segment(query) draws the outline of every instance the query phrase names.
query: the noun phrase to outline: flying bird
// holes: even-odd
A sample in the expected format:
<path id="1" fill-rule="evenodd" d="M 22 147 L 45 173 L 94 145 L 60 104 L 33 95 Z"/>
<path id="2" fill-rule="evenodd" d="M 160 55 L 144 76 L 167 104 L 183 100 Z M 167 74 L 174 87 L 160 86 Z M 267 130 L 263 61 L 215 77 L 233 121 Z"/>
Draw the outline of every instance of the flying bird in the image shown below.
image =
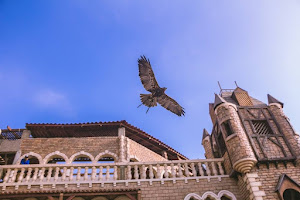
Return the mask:
<path id="1" fill-rule="evenodd" d="M 184 108 L 179 105 L 176 101 L 167 95 L 166 96 L 165 92 L 167 88 L 163 87 L 161 88 L 158 84 L 157 82 L 149 60 L 144 56 L 140 56 L 142 57 L 138 60 L 139 74 L 141 81 L 144 87 L 147 91 L 151 92 L 151 94 L 140 94 L 140 98 L 142 103 L 137 107 L 139 107 L 143 104 L 148 107 L 147 111 L 145 112 L 147 113 L 151 107 L 155 107 L 158 103 L 165 108 L 170 111 L 179 116 L 181 116 L 185 114 Z"/>

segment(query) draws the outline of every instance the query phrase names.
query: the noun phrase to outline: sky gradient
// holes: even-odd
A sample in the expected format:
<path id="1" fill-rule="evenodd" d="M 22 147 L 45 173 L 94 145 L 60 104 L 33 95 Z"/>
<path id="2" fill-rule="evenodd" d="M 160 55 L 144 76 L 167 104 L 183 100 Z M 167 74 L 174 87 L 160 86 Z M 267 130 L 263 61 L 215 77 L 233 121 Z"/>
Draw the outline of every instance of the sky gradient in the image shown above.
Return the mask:
<path id="1" fill-rule="evenodd" d="M 235 88 L 234 80 L 253 97 L 267 103 L 268 93 L 285 103 L 284 110 L 298 133 L 300 129 L 300 110 L 299 106 L 300 92 L 300 1 L 259 0 L 247 1 L 219 1 L 215 0 L 193 1 L 63 1 L 26 1 L 0 0 L 0 91 L 2 95 L 0 99 L 0 128 L 4 129 L 8 124 L 13 128 L 24 128 L 26 123 L 68 123 L 125 120 L 164 142 L 189 158 L 204 158 L 201 142 L 203 127 L 210 132 L 212 128 L 208 111 L 208 103 L 214 102 L 214 93 L 219 93 L 218 80 L 224 88 Z M 167 87 L 166 93 L 178 101 L 186 110 L 186 117 L 179 117 L 159 106 L 151 109 L 146 115 L 146 107 L 136 108 L 140 104 L 139 93 L 147 93 L 139 80 L 137 60 L 142 54 L 149 58 L 160 87 Z"/>

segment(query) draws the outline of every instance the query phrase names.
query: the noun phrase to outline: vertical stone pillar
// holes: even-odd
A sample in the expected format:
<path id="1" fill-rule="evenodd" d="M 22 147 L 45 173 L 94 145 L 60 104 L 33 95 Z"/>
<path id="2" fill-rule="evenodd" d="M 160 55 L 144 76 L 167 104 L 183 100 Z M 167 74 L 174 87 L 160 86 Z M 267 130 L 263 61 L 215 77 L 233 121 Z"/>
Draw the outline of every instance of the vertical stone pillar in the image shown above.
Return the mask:
<path id="1" fill-rule="evenodd" d="M 125 147 L 126 149 L 125 140 L 125 129 L 124 127 L 120 127 L 118 130 L 119 144 L 119 162 L 126 162 L 125 155 Z"/>
<path id="2" fill-rule="evenodd" d="M 222 132 L 229 155 L 232 160 L 233 168 L 237 171 L 243 173 L 248 173 L 253 167 L 257 161 L 245 131 L 243 128 L 241 121 L 237 112 L 237 109 L 235 105 L 227 102 L 219 104 L 215 109 L 215 112 L 217 116 L 219 125 L 222 127 L 223 122 L 227 122 L 231 124 L 232 134 L 229 136 L 226 135 L 224 128 L 222 128 Z"/>
<path id="3" fill-rule="evenodd" d="M 21 139 L 30 138 L 31 132 L 30 130 L 25 130 L 22 132 Z"/>

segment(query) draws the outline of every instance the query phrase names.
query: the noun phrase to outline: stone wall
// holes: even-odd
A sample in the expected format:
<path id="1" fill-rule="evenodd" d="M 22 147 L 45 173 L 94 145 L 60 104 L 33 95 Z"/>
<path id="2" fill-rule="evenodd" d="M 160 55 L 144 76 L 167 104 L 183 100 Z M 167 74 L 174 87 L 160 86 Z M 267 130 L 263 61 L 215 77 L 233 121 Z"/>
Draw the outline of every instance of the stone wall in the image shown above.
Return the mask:
<path id="1" fill-rule="evenodd" d="M 83 151 L 88 153 L 95 157 L 100 153 L 107 150 L 117 155 L 119 154 L 119 146 L 118 137 L 87 137 L 83 138 L 31 138 L 22 140 L 20 149 L 21 149 L 23 155 L 27 153 L 32 152 L 36 153 L 40 155 L 44 158 L 47 155 L 55 151 L 59 151 L 65 155 L 70 158 L 74 154 Z"/>
<path id="2" fill-rule="evenodd" d="M 257 173 L 259 178 L 255 178 L 261 182 L 260 190 L 265 192 L 266 196 L 265 195 L 264 200 L 279 200 L 279 198 L 276 192 L 275 193 L 275 188 L 277 185 L 279 178 L 281 174 L 286 174 L 291 178 L 297 182 L 300 183 L 300 166 L 295 166 L 291 163 L 287 163 L 287 164 L 286 168 L 282 163 L 279 163 L 277 167 L 273 164 L 270 164 L 269 169 L 268 169 L 266 165 L 261 165 L 258 170 L 258 168 L 253 169 L 252 171 Z"/>
<path id="3" fill-rule="evenodd" d="M 128 156 L 136 159 L 140 162 L 153 161 L 166 161 L 167 159 L 156 153 L 152 151 L 138 143 L 128 138 L 127 139 L 128 145 L 129 147 Z"/>
<path id="4" fill-rule="evenodd" d="M 12 152 L 16 152 L 18 151 L 20 147 L 21 139 L 14 140 L 10 140 L 2 139 L 0 141 L 0 151 L 1 153 Z"/>
<path id="5" fill-rule="evenodd" d="M 94 184 L 91 188 L 86 184 L 82 184 L 79 189 L 76 184 L 68 185 L 68 189 L 63 186 L 55 188 L 56 189 L 51 188 L 51 185 L 45 185 L 42 189 L 38 187 L 32 186 L 31 191 L 37 191 L 40 193 L 55 193 L 59 190 L 59 193 L 73 193 L 83 191 L 91 191 L 95 192 L 95 190 L 105 191 L 105 193 L 116 190 L 118 191 L 135 190 L 140 190 L 140 194 L 141 200 L 183 200 L 188 194 L 194 193 L 199 196 L 202 197 L 205 192 L 218 195 L 219 191 L 226 190 L 234 194 L 237 200 L 243 200 L 240 194 L 240 191 L 235 180 L 228 177 L 224 177 L 219 181 L 218 178 L 204 179 L 200 179 L 198 183 L 196 180 L 189 180 L 186 182 L 183 180 L 177 180 L 175 184 L 171 181 L 165 181 L 164 183 L 158 182 L 153 182 L 151 186 L 149 182 L 141 182 L 139 186 L 137 183 L 129 183 L 127 187 L 124 183 L 118 183 L 114 186 L 110 184 L 106 184 L 102 186 L 99 184 Z M 22 191 L 28 193 L 27 187 L 23 188 L 19 188 L 18 193 L 22 193 Z M 33 193 L 31 197 L 36 197 Z M 8 196 L 2 198 L 6 198 L 9 199 L 9 196 Z"/>

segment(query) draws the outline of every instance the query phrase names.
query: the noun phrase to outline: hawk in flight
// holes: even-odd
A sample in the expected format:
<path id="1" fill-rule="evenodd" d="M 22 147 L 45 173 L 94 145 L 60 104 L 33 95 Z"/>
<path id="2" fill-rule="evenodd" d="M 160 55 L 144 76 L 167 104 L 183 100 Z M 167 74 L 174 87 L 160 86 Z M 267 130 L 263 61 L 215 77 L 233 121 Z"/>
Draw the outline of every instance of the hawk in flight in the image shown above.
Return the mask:
<path id="1" fill-rule="evenodd" d="M 139 107 L 143 104 L 148 107 L 146 114 L 150 108 L 153 107 L 157 106 L 157 102 L 158 103 L 165 108 L 170 111 L 179 116 L 181 116 L 185 114 L 184 108 L 179 105 L 176 101 L 164 93 L 167 88 L 163 87 L 160 87 L 157 82 L 149 60 L 144 56 L 140 56 L 142 57 L 138 60 L 139 74 L 141 81 L 144 87 L 147 91 L 151 92 L 151 94 L 140 94 L 140 98 L 142 102 L 143 103 L 137 107 Z"/>

